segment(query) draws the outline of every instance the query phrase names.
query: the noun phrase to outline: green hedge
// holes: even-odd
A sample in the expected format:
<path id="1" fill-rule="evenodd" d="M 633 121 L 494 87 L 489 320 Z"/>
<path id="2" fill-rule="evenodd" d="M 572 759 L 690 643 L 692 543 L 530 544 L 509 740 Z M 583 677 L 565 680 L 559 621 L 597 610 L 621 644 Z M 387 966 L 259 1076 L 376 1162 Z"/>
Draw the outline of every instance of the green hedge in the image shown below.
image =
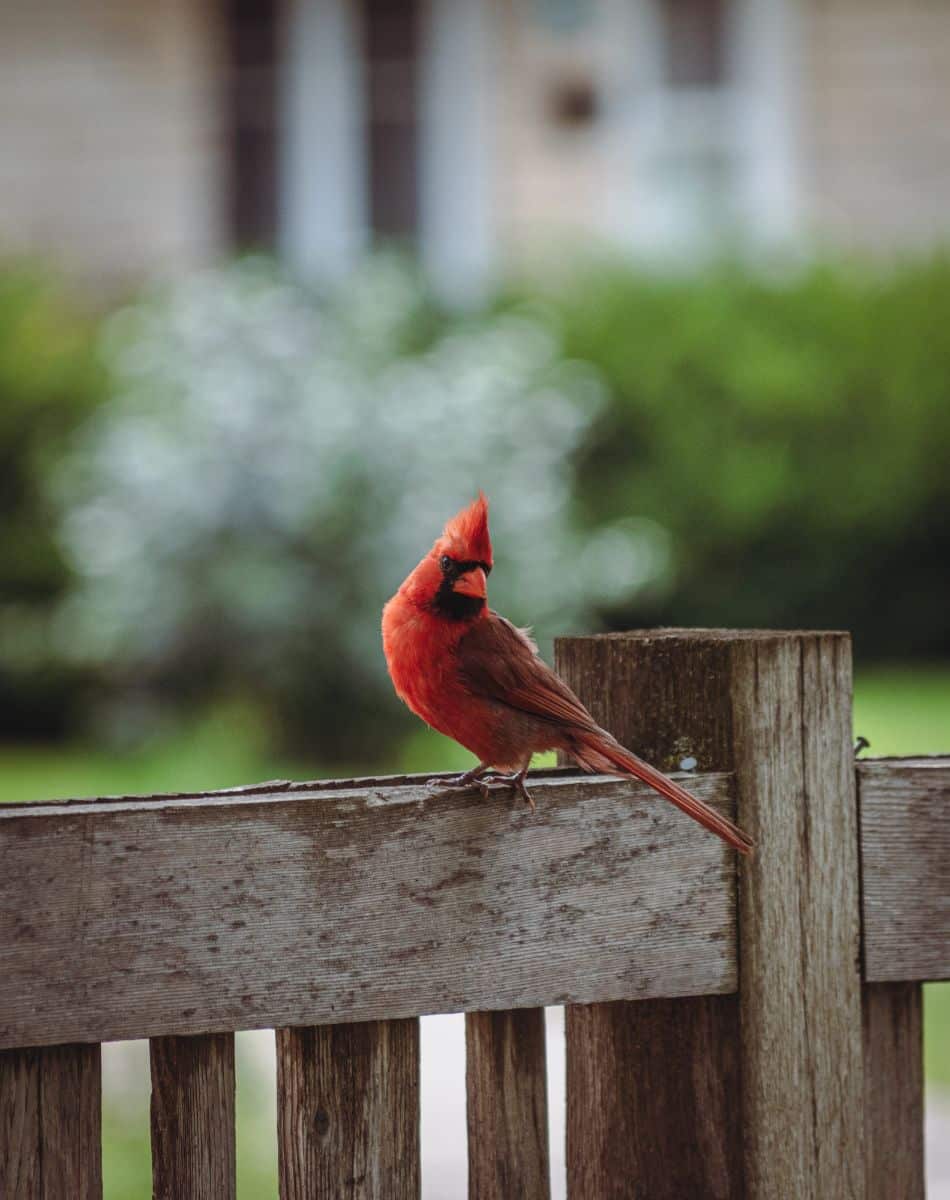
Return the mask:
<path id="1" fill-rule="evenodd" d="M 70 573 L 60 548 L 46 483 L 70 435 L 105 393 L 105 379 L 95 352 L 95 323 L 91 317 L 78 311 L 55 281 L 31 267 L 16 265 L 0 270 L 0 571 L 0 707 L 4 714 L 4 735 L 47 734 L 68 725 L 75 696 L 76 674 L 60 665 L 49 643 L 49 623 L 55 604 L 65 591 Z"/>
<path id="2" fill-rule="evenodd" d="M 612 400 L 588 439 L 579 465 L 579 498 L 592 522 L 626 513 L 649 516 L 672 533 L 672 568 L 665 586 L 635 606 L 607 614 L 616 627 L 638 622 L 851 628 L 862 658 L 950 652 L 950 258 L 886 269 L 846 264 L 813 266 L 782 278 L 765 278 L 733 266 L 693 278 L 651 278 L 624 269 L 583 272 L 553 298 L 545 297 L 567 354 L 595 363 L 608 383 Z"/>

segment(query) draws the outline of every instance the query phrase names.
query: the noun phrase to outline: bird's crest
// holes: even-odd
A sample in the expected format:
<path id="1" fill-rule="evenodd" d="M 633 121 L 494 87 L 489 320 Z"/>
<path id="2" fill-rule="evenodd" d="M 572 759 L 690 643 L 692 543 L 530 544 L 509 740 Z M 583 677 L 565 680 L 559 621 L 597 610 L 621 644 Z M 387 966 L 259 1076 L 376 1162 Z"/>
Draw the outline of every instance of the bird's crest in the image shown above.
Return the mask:
<path id="1" fill-rule="evenodd" d="M 446 523 L 443 535 L 448 541 L 459 546 L 465 558 L 492 564 L 492 548 L 488 525 L 488 502 L 483 492 L 479 490 L 479 495 L 475 501 L 457 514 Z"/>

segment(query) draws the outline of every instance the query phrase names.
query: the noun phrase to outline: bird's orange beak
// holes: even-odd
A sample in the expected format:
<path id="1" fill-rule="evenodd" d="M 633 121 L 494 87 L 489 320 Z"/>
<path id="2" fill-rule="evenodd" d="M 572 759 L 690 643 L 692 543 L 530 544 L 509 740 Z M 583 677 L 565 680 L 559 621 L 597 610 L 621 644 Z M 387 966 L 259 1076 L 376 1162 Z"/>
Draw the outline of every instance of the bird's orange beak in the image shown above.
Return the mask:
<path id="1" fill-rule="evenodd" d="M 454 585 L 453 591 L 458 594 L 478 598 L 483 600 L 487 598 L 487 579 L 483 569 L 478 567 L 461 575 Z"/>

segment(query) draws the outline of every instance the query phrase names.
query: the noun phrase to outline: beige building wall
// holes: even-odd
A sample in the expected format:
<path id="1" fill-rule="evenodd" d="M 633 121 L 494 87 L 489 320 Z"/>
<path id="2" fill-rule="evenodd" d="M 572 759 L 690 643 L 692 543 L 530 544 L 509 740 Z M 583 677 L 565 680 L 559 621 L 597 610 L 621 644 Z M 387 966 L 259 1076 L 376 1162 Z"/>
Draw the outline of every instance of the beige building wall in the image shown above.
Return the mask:
<path id="1" fill-rule="evenodd" d="M 611 182 L 603 118 L 599 113 L 589 122 L 572 123 L 557 116 L 558 105 L 589 83 L 593 84 L 598 105 L 602 105 L 605 73 L 604 22 L 596 21 L 570 36 L 546 28 L 535 16 L 532 0 L 491 0 L 498 67 L 494 77 L 495 205 L 505 256 L 529 256 L 533 250 L 543 250 L 566 235 L 569 240 L 605 235 L 606 217 L 605 203 Z"/>
<path id="2" fill-rule="evenodd" d="M 660 255 L 687 256 L 714 249 L 720 236 L 741 234 L 759 243 L 788 236 L 797 200 L 786 93 L 798 59 L 785 60 L 783 47 L 798 31 L 784 8 L 798 0 L 735 0 L 723 30 L 725 67 L 719 79 L 676 88 L 667 78 L 663 6 L 656 0 L 596 0 L 582 7 L 586 18 L 570 31 L 558 30 L 539 18 L 539 0 L 491 0 L 498 32 L 496 206 L 507 259 L 539 249 L 560 251 L 592 242 Z M 586 88 L 591 103 L 586 117 L 564 118 L 564 100 L 582 104 Z"/>
<path id="3" fill-rule="evenodd" d="M 223 43 L 214 0 L 167 0 L 146 4 L 125 0 L 10 0 L 4 3 L 0 39 L 0 253 L 37 253 L 84 277 L 118 286 L 147 274 L 163 274 L 202 263 L 222 249 L 225 231 L 220 51 Z"/>
<path id="4" fill-rule="evenodd" d="M 803 171 L 810 231 L 835 242 L 895 248 L 902 245 L 927 244 L 950 237 L 950 3 L 946 0 L 804 0 L 804 76 L 801 90 Z"/>
<path id="5" fill-rule="evenodd" d="M 225 140 L 224 31 L 218 0 L 0 0 L 0 253 L 31 251 L 113 286 L 202 264 L 226 249 L 228 168 Z M 834 242 L 892 247 L 932 243 L 950 237 L 950 0 L 788 0 L 791 80 L 796 217 L 801 233 Z M 486 0 L 491 115 L 486 139 L 488 208 L 499 259 L 507 266 L 538 251 L 623 234 L 623 225 L 638 220 L 634 130 L 617 119 L 618 101 L 638 72 L 609 18 L 638 0 L 594 4 L 595 17 L 574 33 L 559 33 L 538 19 L 535 0 Z M 591 119 L 566 120 L 558 105 L 580 99 L 590 84 L 596 109 Z"/>
<path id="6" fill-rule="evenodd" d="M 868 247 L 888 252 L 915 245 L 925 247 L 950 240 L 950 0 L 788 0 L 771 8 L 784 13 L 776 45 L 788 67 L 787 121 L 790 132 L 789 168 L 794 194 L 787 201 L 795 215 L 788 232 L 819 244 Z M 569 37 L 544 29 L 529 0 L 492 0 L 499 45 L 496 208 L 507 255 L 554 244 L 564 233 L 600 237 L 623 234 L 621 223 L 639 220 L 635 167 L 638 147 L 620 142 L 637 136 L 635 128 L 620 129 L 611 121 L 616 109 L 617 50 L 605 15 L 618 7 L 600 3 L 601 17 Z M 549 106 L 555 84 L 592 79 L 603 108 L 591 124 L 571 130 L 552 120 Z M 746 105 L 776 102 L 775 91 L 759 96 L 745 84 Z M 626 194 L 630 203 L 618 213 L 610 198 Z M 643 65 L 629 62 L 629 79 Z M 626 0 L 631 7 L 645 0 Z"/>

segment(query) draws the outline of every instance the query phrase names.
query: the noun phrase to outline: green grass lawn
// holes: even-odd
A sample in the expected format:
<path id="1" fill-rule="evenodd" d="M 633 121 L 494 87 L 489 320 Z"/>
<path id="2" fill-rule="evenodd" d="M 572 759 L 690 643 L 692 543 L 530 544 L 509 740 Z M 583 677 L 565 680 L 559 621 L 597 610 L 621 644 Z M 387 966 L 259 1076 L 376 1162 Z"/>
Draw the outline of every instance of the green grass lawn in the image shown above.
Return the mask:
<path id="1" fill-rule="evenodd" d="M 865 756 L 950 754 L 950 666 L 893 666 L 858 673 L 855 680 L 854 717 L 854 734 L 866 737 L 871 744 Z"/>
<path id="2" fill-rule="evenodd" d="M 0 802 L 73 796 L 209 789 L 275 778 L 302 779 L 362 773 L 357 764 L 328 771 L 315 763 L 281 759 L 268 753 L 252 715 L 239 707 L 222 709 L 177 735 L 120 755 L 85 746 L 0 746 Z M 855 690 L 855 732 L 869 739 L 873 756 L 950 753 L 950 668 L 946 667 L 884 667 L 858 673 Z M 138 1085 L 120 1097 L 104 1097 L 104 1163 L 106 1200 L 133 1200 L 150 1195 L 147 1082 L 144 1057 Z M 266 1099 L 252 1063 L 243 1062 L 238 1048 L 238 1181 L 241 1200 L 255 1200 L 275 1194 L 271 1100 Z M 950 983 L 925 987 L 925 1062 L 928 1081 L 950 1087 Z M 446 770 L 471 764 L 471 757 L 445 738 L 421 728 L 391 767 L 395 771 Z"/>
<path id="3" fill-rule="evenodd" d="M 274 778 L 302 779 L 360 774 L 366 770 L 358 764 L 336 766 L 331 770 L 315 762 L 282 758 L 269 753 L 257 723 L 249 710 L 237 705 L 219 709 L 172 736 L 154 740 L 135 750 L 118 753 L 84 745 L 0 745 L 0 803 L 69 797 L 219 788 Z M 872 743 L 868 755 L 896 755 L 950 753 L 950 668 L 946 667 L 888 667 L 860 673 L 855 682 L 854 729 Z M 463 769 L 473 761 L 470 754 L 449 740 L 421 726 L 389 768 L 394 772 Z"/>

